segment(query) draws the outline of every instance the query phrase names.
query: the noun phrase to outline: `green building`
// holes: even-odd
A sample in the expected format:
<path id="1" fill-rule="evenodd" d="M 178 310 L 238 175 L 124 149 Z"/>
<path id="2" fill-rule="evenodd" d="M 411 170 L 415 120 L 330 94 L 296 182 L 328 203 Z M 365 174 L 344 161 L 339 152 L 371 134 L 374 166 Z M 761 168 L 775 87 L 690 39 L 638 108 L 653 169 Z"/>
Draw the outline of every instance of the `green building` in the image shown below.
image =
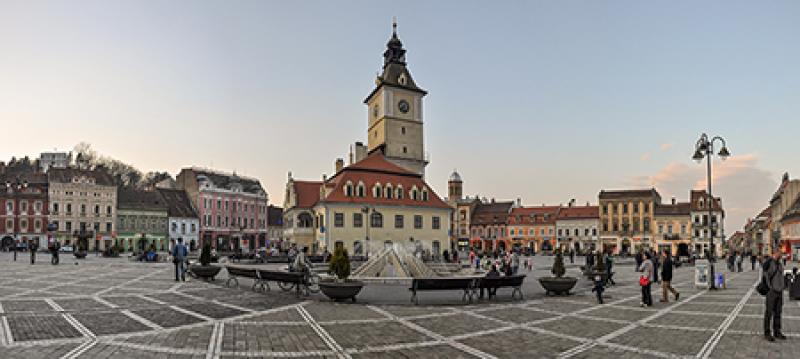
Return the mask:
<path id="1" fill-rule="evenodd" d="M 116 244 L 121 251 L 125 252 L 129 251 L 140 252 L 153 247 L 158 251 L 168 251 L 169 247 L 168 230 L 168 205 L 164 199 L 158 191 L 149 191 L 126 189 L 120 189 L 117 198 L 118 207 L 117 216 L 117 233 Z"/>

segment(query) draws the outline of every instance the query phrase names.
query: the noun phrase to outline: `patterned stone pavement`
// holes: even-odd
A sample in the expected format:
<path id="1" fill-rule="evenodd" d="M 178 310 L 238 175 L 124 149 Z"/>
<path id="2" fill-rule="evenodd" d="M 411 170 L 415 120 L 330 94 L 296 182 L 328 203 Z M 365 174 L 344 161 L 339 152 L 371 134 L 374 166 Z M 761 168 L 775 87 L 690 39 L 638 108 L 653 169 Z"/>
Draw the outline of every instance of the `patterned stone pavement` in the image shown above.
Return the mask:
<path id="1" fill-rule="evenodd" d="M 276 290 L 266 293 L 221 287 L 221 280 L 211 284 L 198 281 L 176 283 L 172 278 L 172 265 L 135 263 L 120 259 L 90 258 L 77 264 L 66 257 L 59 266 L 13 262 L 6 253 L 1 253 L 0 266 L 0 358 L 234 358 L 239 357 L 350 358 L 604 358 L 655 358 L 678 357 L 711 358 L 794 358 L 800 350 L 800 302 L 785 300 L 784 326 L 788 341 L 769 343 L 761 338 L 763 298 L 752 290 L 759 272 L 729 273 L 728 289 L 712 292 L 691 287 L 691 269 L 678 268 L 674 285 L 682 293 L 680 302 L 658 303 L 652 308 L 639 308 L 640 290 L 636 283 L 638 276 L 630 266 L 617 266 L 617 285 L 606 292 L 606 305 L 598 305 L 584 284 L 572 296 L 553 298 L 537 294 L 538 284 L 530 277 L 525 301 L 462 304 L 456 294 L 448 304 L 433 305 L 387 304 L 381 301 L 353 304 L 330 303 L 318 296 L 298 298 Z M 531 273 L 532 277 L 545 274 L 545 269 Z M 392 297 L 401 291 L 395 290 L 385 294 Z M 654 291 L 654 300 L 660 298 L 660 291 Z"/>

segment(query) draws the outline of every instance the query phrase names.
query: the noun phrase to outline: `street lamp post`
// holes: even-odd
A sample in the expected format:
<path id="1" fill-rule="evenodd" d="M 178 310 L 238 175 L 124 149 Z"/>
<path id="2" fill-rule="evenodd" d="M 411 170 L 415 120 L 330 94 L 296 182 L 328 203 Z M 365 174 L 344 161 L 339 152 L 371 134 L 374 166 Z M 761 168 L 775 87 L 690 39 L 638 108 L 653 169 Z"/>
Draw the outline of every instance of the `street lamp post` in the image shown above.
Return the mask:
<path id="1" fill-rule="evenodd" d="M 367 259 L 369 257 L 369 244 L 370 242 L 369 229 L 371 225 L 371 218 L 372 214 L 379 213 L 374 207 L 368 206 L 363 206 L 360 211 L 365 215 L 366 219 L 364 220 L 365 230 L 365 245 L 366 249 L 365 251 Z"/>
<path id="2" fill-rule="evenodd" d="M 715 290 L 714 266 L 716 251 L 716 245 L 714 241 L 714 227 L 712 223 L 714 199 L 712 193 L 712 167 L 711 160 L 714 153 L 714 144 L 718 141 L 723 145 L 716 155 L 723 161 L 731 155 L 727 148 L 725 139 L 719 136 L 715 136 L 711 139 L 707 134 L 703 133 L 696 143 L 695 152 L 692 158 L 698 163 L 701 163 L 704 158 L 707 160 L 707 178 L 708 230 L 708 235 L 710 246 L 709 257 L 711 282 L 710 280 L 710 289 Z"/>

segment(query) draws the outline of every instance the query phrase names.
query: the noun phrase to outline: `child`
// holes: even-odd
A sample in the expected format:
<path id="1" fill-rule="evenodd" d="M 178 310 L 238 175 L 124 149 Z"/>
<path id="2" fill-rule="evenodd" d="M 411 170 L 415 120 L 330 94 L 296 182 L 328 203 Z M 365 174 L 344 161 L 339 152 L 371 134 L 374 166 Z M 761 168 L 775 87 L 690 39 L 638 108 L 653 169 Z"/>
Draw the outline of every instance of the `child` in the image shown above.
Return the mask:
<path id="1" fill-rule="evenodd" d="M 597 299 L 599 304 L 604 304 L 602 294 L 604 291 L 604 286 L 601 275 L 595 275 L 594 280 L 594 286 L 592 289 L 593 292 L 596 292 Z"/>

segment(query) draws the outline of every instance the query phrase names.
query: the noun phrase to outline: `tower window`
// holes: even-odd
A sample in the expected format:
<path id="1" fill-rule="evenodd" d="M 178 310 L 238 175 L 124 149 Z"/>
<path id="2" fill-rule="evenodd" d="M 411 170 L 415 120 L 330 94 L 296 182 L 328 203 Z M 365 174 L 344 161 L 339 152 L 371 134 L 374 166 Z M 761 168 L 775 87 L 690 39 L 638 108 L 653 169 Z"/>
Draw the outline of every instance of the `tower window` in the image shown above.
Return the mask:
<path id="1" fill-rule="evenodd" d="M 374 137 L 377 138 L 377 131 L 374 131 Z"/>
<path id="2" fill-rule="evenodd" d="M 407 147 L 405 146 L 403 146 L 403 153 L 406 154 L 407 152 Z"/>
<path id="3" fill-rule="evenodd" d="M 401 127 L 401 134 L 405 135 L 406 133 L 406 129 L 405 127 Z"/>

